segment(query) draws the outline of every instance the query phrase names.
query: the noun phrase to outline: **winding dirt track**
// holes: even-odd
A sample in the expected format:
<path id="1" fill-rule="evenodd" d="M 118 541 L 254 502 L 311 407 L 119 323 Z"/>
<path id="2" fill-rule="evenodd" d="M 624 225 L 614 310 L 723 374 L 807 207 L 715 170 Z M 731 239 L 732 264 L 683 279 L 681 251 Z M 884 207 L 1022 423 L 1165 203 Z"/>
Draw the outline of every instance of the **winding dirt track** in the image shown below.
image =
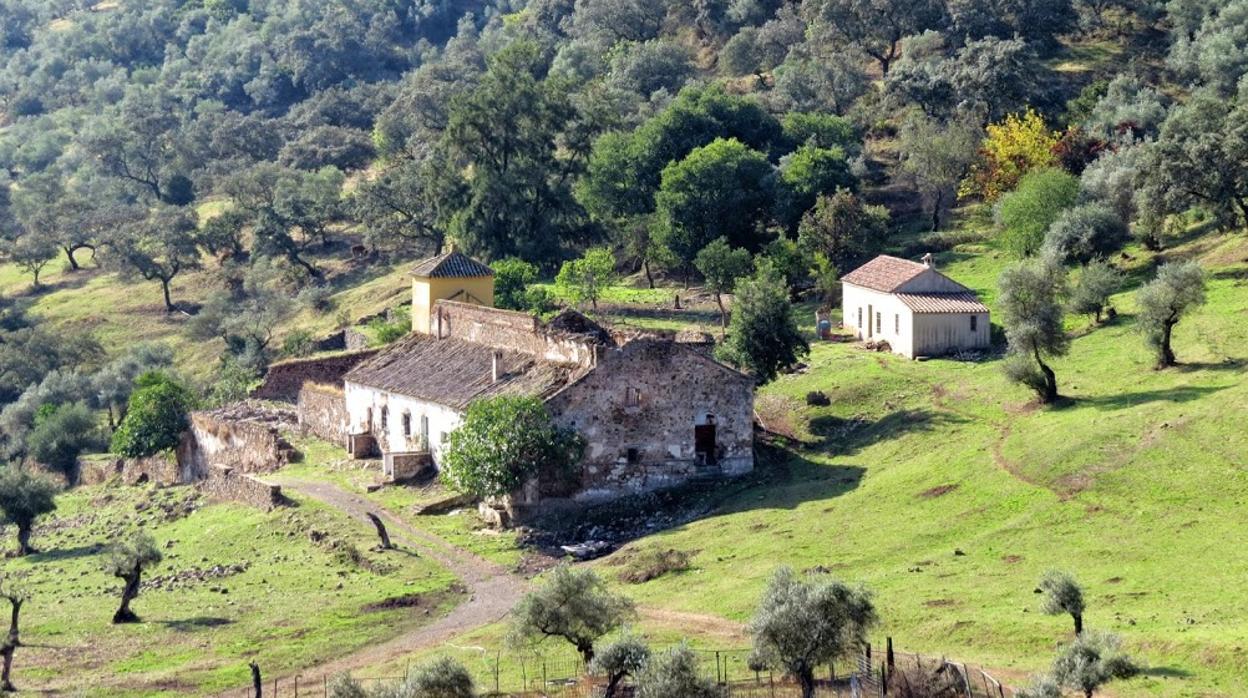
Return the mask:
<path id="1" fill-rule="evenodd" d="M 367 512 L 373 512 L 383 519 L 393 541 L 415 550 L 437 562 L 454 575 L 467 587 L 470 598 L 437 620 L 384 642 L 371 645 L 329 662 L 305 668 L 295 674 L 319 677 L 381 664 L 448 641 L 460 633 L 500 621 L 521 598 L 527 589 L 527 580 L 490 561 L 453 546 L 435 535 L 416 529 L 362 497 L 328 483 L 279 478 L 270 478 L 284 488 L 336 508 L 368 524 Z"/>

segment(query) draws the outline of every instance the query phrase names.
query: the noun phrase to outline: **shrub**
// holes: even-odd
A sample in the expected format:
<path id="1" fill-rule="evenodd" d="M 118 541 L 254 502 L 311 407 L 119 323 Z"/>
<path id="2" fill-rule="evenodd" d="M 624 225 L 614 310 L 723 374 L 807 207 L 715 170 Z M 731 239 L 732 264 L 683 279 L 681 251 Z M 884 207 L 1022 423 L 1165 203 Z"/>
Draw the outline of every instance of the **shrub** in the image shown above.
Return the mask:
<path id="1" fill-rule="evenodd" d="M 299 357 L 306 356 L 314 352 L 315 348 L 315 342 L 310 332 L 302 329 L 298 329 L 293 331 L 284 338 L 281 351 L 284 356 L 293 357 Z"/>
<path id="2" fill-rule="evenodd" d="M 188 415 L 196 401 L 191 391 L 162 372 L 151 372 L 140 377 L 136 382 L 137 389 L 131 395 L 126 415 L 113 435 L 111 446 L 113 452 L 126 457 L 143 457 L 176 447 L 181 434 L 189 426 Z"/>
<path id="3" fill-rule="evenodd" d="M 1075 206 L 1061 212 L 1045 234 L 1043 248 L 1067 262 L 1086 263 L 1097 257 L 1107 256 L 1119 250 L 1129 240 L 1130 234 L 1128 227 L 1121 217 L 1105 204 L 1089 203 Z"/>
<path id="4" fill-rule="evenodd" d="M 690 566 L 691 554 L 686 551 L 671 549 L 647 548 L 630 557 L 626 563 L 627 567 L 618 575 L 621 581 L 633 584 L 640 584 L 660 577 L 668 573 L 687 570 Z"/>
<path id="5" fill-rule="evenodd" d="M 1063 211 L 1076 203 L 1079 192 L 1079 180 L 1066 172 L 1052 168 L 1031 172 L 1023 177 L 1016 190 L 1003 197 L 998 204 L 995 212 L 998 225 L 1003 229 L 1003 241 L 1006 248 L 1018 258 L 1031 256 L 1038 252 L 1045 241 L 1045 234 Z"/>
<path id="6" fill-rule="evenodd" d="M 66 475 L 70 482 L 75 481 L 77 458 L 81 453 L 99 445 L 100 439 L 95 415 L 83 403 L 74 403 L 53 408 L 45 413 L 42 409 L 36 418 L 34 427 L 27 437 L 27 444 L 30 455 L 37 462 L 55 469 Z"/>

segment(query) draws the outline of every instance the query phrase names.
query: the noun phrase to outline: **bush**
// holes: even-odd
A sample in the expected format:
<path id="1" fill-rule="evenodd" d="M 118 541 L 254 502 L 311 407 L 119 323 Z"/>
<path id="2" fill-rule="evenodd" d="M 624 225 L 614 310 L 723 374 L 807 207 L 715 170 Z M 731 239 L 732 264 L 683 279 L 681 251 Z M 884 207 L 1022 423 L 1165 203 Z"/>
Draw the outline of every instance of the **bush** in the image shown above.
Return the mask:
<path id="1" fill-rule="evenodd" d="M 1097 203 L 1087 203 L 1063 210 L 1045 234 L 1044 248 L 1067 262 L 1086 263 L 1097 257 L 1107 256 L 1119 250 L 1128 241 L 1130 234 L 1128 227 L 1121 217 L 1105 204 Z"/>
<path id="2" fill-rule="evenodd" d="M 189 426 L 188 414 L 196 402 L 190 390 L 163 373 L 151 372 L 140 377 L 136 382 L 137 389 L 132 393 L 126 415 L 113 436 L 110 449 L 116 454 L 128 457 L 145 457 L 177 446 L 180 436 Z"/>
<path id="3" fill-rule="evenodd" d="M 76 480 L 77 457 L 83 452 L 98 446 L 100 441 L 96 417 L 86 406 L 80 403 L 58 406 L 44 405 L 53 409 L 46 411 L 41 409 L 35 420 L 34 427 L 26 439 L 30 455 L 35 461 L 65 474 L 70 482 Z"/>
<path id="4" fill-rule="evenodd" d="M 1006 248 L 1019 258 L 1033 256 L 1044 245 L 1046 232 L 1064 210 L 1074 205 L 1079 195 L 1079 179 L 1061 170 L 1050 168 L 1032 172 L 1023 177 L 1016 190 L 1004 196 L 998 204 L 995 212 L 998 225 L 1003 229 L 1003 241 Z"/>
<path id="5" fill-rule="evenodd" d="M 281 351 L 283 356 L 292 357 L 299 357 L 306 356 L 314 352 L 315 348 L 315 340 L 309 331 L 300 329 L 293 331 L 284 338 Z"/>
<path id="6" fill-rule="evenodd" d="M 368 327 L 372 334 L 372 344 L 377 345 L 383 345 L 391 343 L 405 336 L 411 332 L 410 308 L 400 307 L 393 310 L 390 319 L 378 317 L 369 322 Z"/>
<path id="7" fill-rule="evenodd" d="M 686 551 L 672 549 L 648 548 L 637 553 L 626 561 L 627 568 L 618 575 L 621 581 L 633 584 L 640 584 L 660 577 L 670 572 L 686 571 L 690 566 L 691 554 Z"/>

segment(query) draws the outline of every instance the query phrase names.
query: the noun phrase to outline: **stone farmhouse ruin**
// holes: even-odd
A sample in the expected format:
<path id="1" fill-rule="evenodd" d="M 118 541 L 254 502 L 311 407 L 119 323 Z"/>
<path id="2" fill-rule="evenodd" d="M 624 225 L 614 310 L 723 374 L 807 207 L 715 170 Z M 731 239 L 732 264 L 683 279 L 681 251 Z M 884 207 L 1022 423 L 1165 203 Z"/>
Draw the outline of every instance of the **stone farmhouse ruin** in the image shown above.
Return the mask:
<path id="1" fill-rule="evenodd" d="M 511 498 L 517 509 L 545 500 L 594 501 L 681 484 L 695 477 L 739 475 L 753 470 L 753 379 L 714 360 L 701 344 L 655 334 L 612 332 L 576 311 L 568 310 L 545 322 L 529 314 L 493 308 L 493 271 L 455 250 L 419 263 L 413 271 L 412 333 L 380 351 L 327 359 L 335 364 L 311 363 L 274 367 L 266 383 L 289 399 L 296 389 L 299 418 L 307 430 L 340 443 L 356 457 L 381 457 L 386 477 L 400 479 L 438 467 L 448 437 L 472 402 L 497 395 L 525 395 L 542 399 L 558 425 L 578 431 L 587 443 L 583 458 L 570 482 L 532 482 Z"/>

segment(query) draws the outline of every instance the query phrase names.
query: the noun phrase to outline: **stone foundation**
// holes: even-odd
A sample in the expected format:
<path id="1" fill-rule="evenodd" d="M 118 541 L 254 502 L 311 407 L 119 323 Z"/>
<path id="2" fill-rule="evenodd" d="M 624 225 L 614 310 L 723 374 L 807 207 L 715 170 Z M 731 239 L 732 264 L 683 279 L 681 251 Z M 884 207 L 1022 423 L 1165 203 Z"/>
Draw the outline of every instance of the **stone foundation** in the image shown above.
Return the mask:
<path id="1" fill-rule="evenodd" d="M 191 415 L 190 444 L 178 451 L 183 468 L 193 480 L 206 479 L 211 466 L 225 466 L 249 473 L 271 472 L 299 459 L 301 455 L 282 435 L 281 428 L 292 428 L 297 424 L 295 413 L 290 410 L 277 410 L 261 407 L 252 403 L 239 403 L 207 412 L 196 412 Z"/>
<path id="2" fill-rule="evenodd" d="M 388 480 L 397 482 L 414 478 L 433 468 L 434 464 L 431 455 L 427 452 L 419 452 L 417 453 L 392 453 L 383 455 L 383 474 Z"/>
<path id="3" fill-rule="evenodd" d="M 210 466 L 206 477 L 198 483 L 198 487 L 209 498 L 219 501 L 231 501 L 246 504 L 267 511 L 285 504 L 285 499 L 281 492 L 281 486 L 267 483 L 248 473 L 239 472 L 229 466 Z"/>

